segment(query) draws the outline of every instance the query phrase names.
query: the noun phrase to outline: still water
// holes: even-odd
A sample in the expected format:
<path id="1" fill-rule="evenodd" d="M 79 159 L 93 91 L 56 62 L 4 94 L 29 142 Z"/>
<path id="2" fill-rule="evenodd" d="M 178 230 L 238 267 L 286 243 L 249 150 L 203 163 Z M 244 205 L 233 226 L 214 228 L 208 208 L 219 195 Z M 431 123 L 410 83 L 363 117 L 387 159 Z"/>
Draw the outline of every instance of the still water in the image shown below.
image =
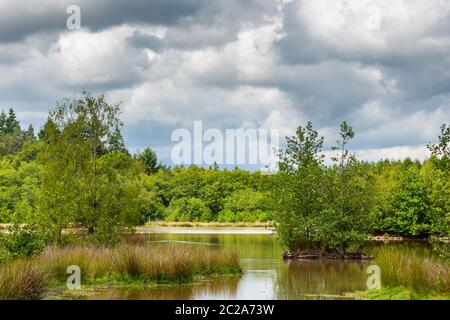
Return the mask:
<path id="1" fill-rule="evenodd" d="M 341 299 L 344 293 L 365 290 L 368 276 L 367 267 L 375 262 L 347 261 L 284 261 L 282 257 L 283 249 L 276 235 L 270 234 L 160 234 L 141 235 L 151 244 L 155 242 L 161 243 L 168 242 L 184 243 L 188 245 L 203 245 L 212 248 L 233 248 L 238 252 L 243 273 L 240 277 L 227 277 L 217 278 L 205 284 L 187 285 L 155 289 L 139 288 L 111 288 L 100 290 L 94 295 L 86 298 L 97 299 L 128 299 L 132 300 L 143 299 L 194 299 L 230 300 L 239 299 Z M 393 244 L 406 247 L 416 246 L 420 250 L 424 249 L 424 244 L 403 244 Z M 377 244 L 368 244 L 365 252 L 372 253 L 376 248 Z"/>

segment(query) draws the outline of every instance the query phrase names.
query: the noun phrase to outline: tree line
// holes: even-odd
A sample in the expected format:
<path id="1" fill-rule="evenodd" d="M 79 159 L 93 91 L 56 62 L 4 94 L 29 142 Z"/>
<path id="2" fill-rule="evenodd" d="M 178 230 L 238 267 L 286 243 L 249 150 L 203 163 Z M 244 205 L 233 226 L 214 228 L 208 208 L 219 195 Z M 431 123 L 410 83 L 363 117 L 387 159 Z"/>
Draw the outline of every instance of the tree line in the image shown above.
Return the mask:
<path id="1" fill-rule="evenodd" d="M 110 104 L 103 97 L 84 92 L 80 98 L 62 100 L 49 115 L 48 120 L 35 137 L 32 126 L 22 131 L 13 109 L 0 113 L 0 222 L 12 223 L 10 235 L 3 245 L 14 251 L 24 243 L 34 243 L 38 247 L 48 243 L 63 243 L 68 240 L 65 231 L 68 227 L 81 227 L 88 231 L 88 239 L 101 244 L 116 244 L 124 232 L 132 231 L 134 226 L 153 220 L 180 221 L 211 221 L 234 222 L 275 221 L 280 237 L 288 248 L 314 247 L 329 248 L 342 251 L 356 249 L 369 234 L 392 234 L 417 237 L 433 235 L 449 235 L 450 199 L 450 126 L 443 125 L 437 143 L 428 146 L 432 156 L 423 162 L 413 160 L 368 162 L 360 161 L 347 149 L 355 135 L 351 126 L 343 122 L 332 165 L 326 165 L 322 151 L 324 140 L 313 127 L 312 123 L 299 127 L 295 135 L 286 139 L 286 147 L 279 151 L 279 171 L 275 176 L 241 170 L 221 170 L 216 166 L 204 168 L 193 165 L 188 167 L 168 167 L 158 162 L 157 154 L 150 147 L 132 156 L 126 148 L 122 136 L 119 106 Z"/>

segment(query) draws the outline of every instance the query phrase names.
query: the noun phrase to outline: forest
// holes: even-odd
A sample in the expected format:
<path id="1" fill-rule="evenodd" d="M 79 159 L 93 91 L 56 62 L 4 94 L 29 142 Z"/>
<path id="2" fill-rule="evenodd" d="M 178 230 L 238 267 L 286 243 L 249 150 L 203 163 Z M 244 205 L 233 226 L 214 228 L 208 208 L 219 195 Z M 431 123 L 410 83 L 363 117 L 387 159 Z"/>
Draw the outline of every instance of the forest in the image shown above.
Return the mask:
<path id="1" fill-rule="evenodd" d="M 49 244 L 64 244 L 71 241 L 66 229 L 72 227 L 84 228 L 91 243 L 113 245 L 119 243 L 124 233 L 133 232 L 134 227 L 151 221 L 260 222 L 270 221 L 276 226 L 277 234 L 287 248 L 318 247 L 342 251 L 354 250 L 370 235 L 395 235 L 420 238 L 450 236 L 450 125 L 443 123 L 440 135 L 428 145 L 430 157 L 423 162 L 410 159 L 395 161 L 381 159 L 377 162 L 359 161 L 349 150 L 356 134 L 346 121 L 341 124 L 340 138 L 334 149 L 333 164 L 326 164 L 323 153 L 324 138 L 320 136 L 311 123 L 298 127 L 295 136 L 287 137 L 279 156 L 279 170 L 274 176 L 237 169 L 231 170 L 221 169 L 217 166 L 206 168 L 194 165 L 169 167 L 159 162 L 157 155 L 150 147 L 133 155 L 126 149 L 121 132 L 120 107 L 107 102 L 104 96 L 95 96 L 85 91 L 80 98 L 62 100 L 49 115 L 47 121 L 36 135 L 32 126 L 22 129 L 13 109 L 0 114 L 0 223 L 6 224 L 10 235 L 1 237 L 0 258 L 31 255 L 41 251 Z"/>

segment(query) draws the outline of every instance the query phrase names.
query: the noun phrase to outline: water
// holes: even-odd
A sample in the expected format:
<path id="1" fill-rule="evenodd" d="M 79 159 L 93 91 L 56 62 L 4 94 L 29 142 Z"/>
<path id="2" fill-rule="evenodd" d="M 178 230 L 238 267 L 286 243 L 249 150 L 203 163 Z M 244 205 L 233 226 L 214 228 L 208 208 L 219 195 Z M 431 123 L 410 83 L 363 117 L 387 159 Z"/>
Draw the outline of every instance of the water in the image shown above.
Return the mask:
<path id="1" fill-rule="evenodd" d="M 209 248 L 233 248 L 238 252 L 243 273 L 241 277 L 218 277 L 207 283 L 174 287 L 165 287 L 156 289 L 140 288 L 108 288 L 99 290 L 96 294 L 86 298 L 99 299 L 129 299 L 133 300 L 142 299 L 190 299 L 194 300 L 203 299 L 221 300 L 250 299 L 337 299 L 344 298 L 344 293 L 367 289 L 366 284 L 369 275 L 366 271 L 368 266 L 375 262 L 349 261 L 310 261 L 294 260 L 284 261 L 282 257 L 283 249 L 275 235 L 267 234 L 169 234 L 160 233 L 156 234 L 142 235 L 150 244 L 154 242 L 160 243 L 173 242 L 189 245 L 203 245 Z M 397 245 L 426 251 L 426 246 L 422 243 L 402 243 Z M 368 244 L 365 252 L 372 253 L 379 244 Z"/>

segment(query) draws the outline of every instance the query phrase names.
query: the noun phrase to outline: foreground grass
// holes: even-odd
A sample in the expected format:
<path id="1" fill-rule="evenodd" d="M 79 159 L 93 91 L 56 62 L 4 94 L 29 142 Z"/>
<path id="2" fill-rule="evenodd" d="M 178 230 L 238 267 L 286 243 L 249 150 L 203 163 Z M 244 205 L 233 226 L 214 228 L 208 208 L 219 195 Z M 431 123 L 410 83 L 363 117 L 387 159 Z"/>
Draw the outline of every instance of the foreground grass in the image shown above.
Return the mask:
<path id="1" fill-rule="evenodd" d="M 396 246 L 383 246 L 374 253 L 376 257 L 375 264 L 380 267 L 382 288 L 378 290 L 370 290 L 347 294 L 347 296 L 359 299 L 394 300 L 428 300 L 439 299 L 450 300 L 450 263 L 430 253 L 425 252 L 419 253 L 410 249 L 401 249 Z"/>
<path id="2" fill-rule="evenodd" d="M 227 227 L 231 228 L 236 227 L 266 227 L 264 228 L 274 227 L 273 222 L 231 222 L 233 223 L 227 222 L 175 222 L 157 221 L 147 222 L 146 226 L 155 227 L 189 227 L 212 228 L 220 228 Z"/>
<path id="3" fill-rule="evenodd" d="M 423 253 L 419 254 L 411 249 L 400 249 L 396 246 L 382 246 L 375 255 L 376 257 L 375 263 L 380 267 L 382 284 L 386 287 L 402 287 L 414 290 L 416 292 L 425 292 L 446 293 L 450 292 L 450 263 L 439 258 L 431 254 Z"/>
<path id="4" fill-rule="evenodd" d="M 195 277 L 223 274 L 236 274 L 240 273 L 237 254 L 233 251 L 220 249 L 214 250 L 207 248 L 182 245 L 133 245 L 127 244 L 117 248 L 77 247 L 60 248 L 56 247 L 49 247 L 41 255 L 25 260 L 17 260 L 7 263 L 0 271 L 0 299 L 39 299 L 49 287 L 65 284 L 68 276 L 66 272 L 68 266 L 75 265 L 80 267 L 82 276 L 82 284 L 93 284 L 108 281 L 118 284 L 135 285 L 133 284 L 156 286 L 160 284 L 171 284 L 188 283 L 194 281 Z"/>

